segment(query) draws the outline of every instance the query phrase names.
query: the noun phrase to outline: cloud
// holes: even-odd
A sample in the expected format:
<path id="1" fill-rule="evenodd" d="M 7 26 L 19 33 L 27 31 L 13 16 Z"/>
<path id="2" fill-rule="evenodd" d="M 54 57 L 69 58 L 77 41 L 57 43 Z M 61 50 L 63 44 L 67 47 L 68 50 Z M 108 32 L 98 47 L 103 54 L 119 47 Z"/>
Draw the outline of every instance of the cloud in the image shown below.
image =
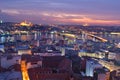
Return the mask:
<path id="1" fill-rule="evenodd" d="M 0 6 L 2 14 L 3 16 L 3 14 L 10 17 L 4 17 L 1 18 L 7 20 L 9 18 L 8 20 L 10 20 L 14 21 L 12 20 L 18 21 L 26 19 L 31 21 L 34 22 L 41 23 L 39 22 L 48 23 L 81 23 L 85 23 L 86 22 L 92 24 L 110 24 L 108 23 L 118 24 L 120 20 L 120 9 L 119 11 L 120 5 L 119 6 L 120 0 L 112 1 L 114 0 L 1 0 Z"/>
<path id="2" fill-rule="evenodd" d="M 120 20 L 104 20 L 98 19 L 100 20 L 96 19 L 98 20 L 86 17 L 85 18 L 75 19 L 77 18 L 69 19 L 56 19 L 59 21 L 73 24 L 85 24 L 86 23 L 92 25 L 96 24 L 101 25 L 120 25 Z"/>
<path id="3" fill-rule="evenodd" d="M 20 14 L 19 11 L 15 10 L 11 10 L 7 9 L 5 10 L 1 10 L 2 13 L 13 14 Z"/>
<path id="4" fill-rule="evenodd" d="M 43 12 L 39 11 L 27 10 L 17 10 L 13 9 L 15 10 L 1 10 L 0 16 L 1 16 L 0 18 L 4 20 L 5 21 L 21 21 L 26 20 L 36 23 L 42 23 L 46 24 L 44 23 L 50 24 L 54 23 L 55 24 L 61 23 L 62 25 L 62 23 L 73 24 L 82 24 L 86 23 L 91 24 L 100 24 L 104 25 L 105 24 L 109 25 L 113 24 L 116 25 L 120 25 L 120 20 L 105 19 L 105 18 L 102 19 L 101 17 L 101 19 L 96 16 L 91 15 L 77 14 L 71 13 L 55 12 Z"/>
<path id="5" fill-rule="evenodd" d="M 7 21 L 15 20 L 14 19 L 14 17 L 5 13 L 1 12 L 0 13 L 0 20 Z"/>

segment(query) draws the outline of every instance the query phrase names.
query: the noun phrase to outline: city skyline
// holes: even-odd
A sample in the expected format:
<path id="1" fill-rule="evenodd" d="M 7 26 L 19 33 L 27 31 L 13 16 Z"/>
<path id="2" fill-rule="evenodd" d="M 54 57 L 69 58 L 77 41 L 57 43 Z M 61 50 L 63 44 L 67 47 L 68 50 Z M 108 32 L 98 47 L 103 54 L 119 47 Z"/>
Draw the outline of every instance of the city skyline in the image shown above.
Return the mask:
<path id="1" fill-rule="evenodd" d="M 0 20 L 7 21 L 11 21 L 16 22 L 26 20 L 30 21 L 34 23 L 42 23 L 65 24 L 82 24 L 99 25 L 120 25 L 120 9 L 119 11 L 120 5 L 119 6 L 120 1 L 118 0 L 115 1 L 111 0 L 107 1 L 103 0 L 74 0 L 76 1 L 70 0 L 57 0 L 53 1 L 49 0 L 21 0 L 19 1 L 15 0 L 9 1 L 11 0 L 1 0 L 0 3 Z"/>

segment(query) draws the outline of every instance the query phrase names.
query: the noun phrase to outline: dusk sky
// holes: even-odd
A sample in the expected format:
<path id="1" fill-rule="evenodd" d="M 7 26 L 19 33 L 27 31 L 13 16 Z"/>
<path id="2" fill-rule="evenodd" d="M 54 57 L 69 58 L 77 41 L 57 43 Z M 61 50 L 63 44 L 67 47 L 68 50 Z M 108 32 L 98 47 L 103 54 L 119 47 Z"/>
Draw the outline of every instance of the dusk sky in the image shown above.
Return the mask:
<path id="1" fill-rule="evenodd" d="M 31 22 L 36 23 L 40 23 L 51 24 L 49 23 L 58 24 L 86 24 L 84 23 L 99 25 L 97 24 L 106 25 L 120 25 L 120 0 L 0 0 L 0 20 L 12 22 L 19 22 L 25 20 L 31 21 Z"/>

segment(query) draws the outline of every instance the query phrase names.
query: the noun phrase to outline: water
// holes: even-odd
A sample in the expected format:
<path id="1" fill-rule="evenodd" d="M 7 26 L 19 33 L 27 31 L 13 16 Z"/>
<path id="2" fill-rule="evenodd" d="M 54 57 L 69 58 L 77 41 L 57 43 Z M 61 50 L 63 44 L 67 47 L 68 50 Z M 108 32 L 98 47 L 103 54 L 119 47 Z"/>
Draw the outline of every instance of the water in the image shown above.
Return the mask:
<path id="1" fill-rule="evenodd" d="M 30 32 L 28 33 L 13 34 L 10 34 L 13 36 L 7 36 L 5 35 L 0 37 L 0 43 L 11 42 L 15 42 L 17 40 L 28 41 L 35 40 L 39 40 L 43 38 L 49 38 L 54 39 L 58 39 L 58 38 L 57 34 L 53 34 L 40 32 L 36 32 L 32 33 L 34 32 Z"/>
<path id="2" fill-rule="evenodd" d="M 120 41 L 120 35 L 118 34 L 97 34 L 97 36 L 99 36 L 108 40 L 109 41 L 114 41 L 115 43 L 119 43 Z"/>

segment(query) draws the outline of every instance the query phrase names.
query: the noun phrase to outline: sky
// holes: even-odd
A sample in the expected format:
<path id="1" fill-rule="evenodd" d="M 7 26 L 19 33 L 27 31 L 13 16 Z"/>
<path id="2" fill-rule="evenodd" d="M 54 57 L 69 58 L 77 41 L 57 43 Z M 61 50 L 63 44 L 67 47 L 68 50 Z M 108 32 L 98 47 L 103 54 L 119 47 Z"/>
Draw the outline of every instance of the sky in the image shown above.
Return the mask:
<path id="1" fill-rule="evenodd" d="M 27 20 L 31 22 L 41 24 L 39 23 L 50 24 L 87 24 L 85 23 L 92 25 L 120 25 L 120 0 L 0 0 L 0 20 L 12 22 L 20 22 L 24 20 Z"/>

